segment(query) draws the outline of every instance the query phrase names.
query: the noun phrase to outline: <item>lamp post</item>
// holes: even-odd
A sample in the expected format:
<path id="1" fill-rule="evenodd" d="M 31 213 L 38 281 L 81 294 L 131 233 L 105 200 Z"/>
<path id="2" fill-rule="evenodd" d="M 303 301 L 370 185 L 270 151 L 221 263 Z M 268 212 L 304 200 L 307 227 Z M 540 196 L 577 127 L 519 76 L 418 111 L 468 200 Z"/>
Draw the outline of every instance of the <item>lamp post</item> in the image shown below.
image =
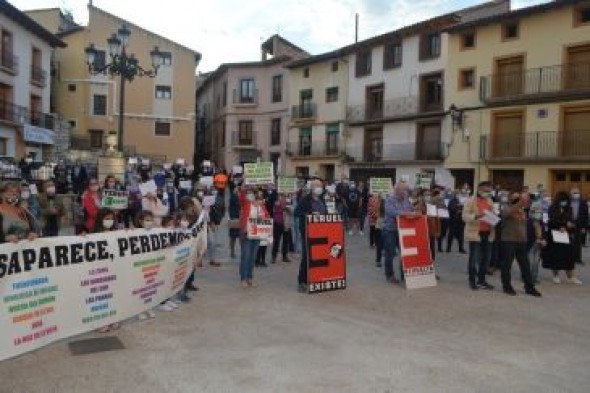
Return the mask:
<path id="1" fill-rule="evenodd" d="M 89 73 L 93 75 L 102 74 L 106 75 L 107 73 L 114 77 L 120 75 L 119 99 L 118 140 L 118 151 L 123 152 L 124 148 L 123 144 L 124 124 L 125 92 L 125 85 L 127 81 L 131 83 L 136 76 L 153 78 L 157 75 L 158 69 L 162 63 L 162 54 L 156 45 L 150 53 L 152 68 L 148 70 L 141 67 L 134 54 L 127 54 L 127 47 L 131 32 L 124 24 L 117 32 L 112 34 L 107 40 L 110 58 L 111 62 L 103 64 L 95 64 L 96 56 L 98 52 L 93 43 L 85 48 L 86 59 L 88 66 Z"/>

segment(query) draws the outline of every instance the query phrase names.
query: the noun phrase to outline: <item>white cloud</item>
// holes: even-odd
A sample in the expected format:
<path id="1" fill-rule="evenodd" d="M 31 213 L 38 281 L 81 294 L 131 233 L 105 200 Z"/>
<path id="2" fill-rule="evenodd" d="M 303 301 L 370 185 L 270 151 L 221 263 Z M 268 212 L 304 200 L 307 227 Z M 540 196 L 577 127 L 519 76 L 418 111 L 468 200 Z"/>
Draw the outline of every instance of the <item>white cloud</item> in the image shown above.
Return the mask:
<path id="1" fill-rule="evenodd" d="M 246 2 L 235 0 L 202 1 L 186 0 L 144 0 L 140 2 L 129 0 L 94 0 L 95 5 L 109 12 L 202 53 L 203 57 L 199 70 L 207 71 L 216 68 L 220 63 L 257 60 L 260 56 L 260 42 L 277 32 L 295 44 L 314 54 L 332 50 L 354 42 L 354 16 L 357 11 L 360 15 L 359 38 L 364 39 L 443 13 L 478 4 L 479 0 L 250 0 Z M 8 0 L 20 9 L 55 7 L 71 8 L 76 20 L 85 23 L 87 19 L 86 0 Z M 513 6 L 517 8 L 542 2 L 538 0 L 513 0 Z"/>

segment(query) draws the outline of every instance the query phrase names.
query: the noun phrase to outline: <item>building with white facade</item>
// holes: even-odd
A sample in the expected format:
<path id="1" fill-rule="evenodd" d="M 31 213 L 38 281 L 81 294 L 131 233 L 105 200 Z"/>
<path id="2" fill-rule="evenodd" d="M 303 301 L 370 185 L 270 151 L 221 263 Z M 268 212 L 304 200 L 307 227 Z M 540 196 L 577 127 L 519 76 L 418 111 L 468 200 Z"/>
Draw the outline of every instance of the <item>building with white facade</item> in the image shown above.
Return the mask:
<path id="1" fill-rule="evenodd" d="M 19 159 L 31 154 L 35 160 L 42 160 L 45 156 L 50 155 L 54 141 L 54 116 L 50 114 L 50 75 L 52 52 L 54 47 L 66 47 L 63 42 L 22 12 L 4 0 L 0 0 L 0 157 Z"/>
<path id="2" fill-rule="evenodd" d="M 347 121 L 349 135 L 346 146 L 350 178 L 360 180 L 372 177 L 406 178 L 413 183 L 417 173 L 432 173 L 437 183 L 452 186 L 453 177 L 443 166 L 451 142 L 449 133 L 445 132 L 443 125 L 449 104 L 444 102 L 444 75 L 447 62 L 447 34 L 442 30 L 461 21 L 465 21 L 509 11 L 509 1 L 495 1 L 444 15 L 359 42 L 342 50 L 348 53 L 349 73 Z"/>

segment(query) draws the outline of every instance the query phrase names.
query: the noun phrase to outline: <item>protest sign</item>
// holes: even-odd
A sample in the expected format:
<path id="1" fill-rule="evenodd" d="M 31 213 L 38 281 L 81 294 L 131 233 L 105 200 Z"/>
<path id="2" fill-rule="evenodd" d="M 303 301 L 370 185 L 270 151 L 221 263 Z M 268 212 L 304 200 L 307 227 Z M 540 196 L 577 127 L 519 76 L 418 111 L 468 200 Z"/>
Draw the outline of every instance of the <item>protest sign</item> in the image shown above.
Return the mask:
<path id="1" fill-rule="evenodd" d="M 376 195 L 391 194 L 393 190 L 392 180 L 389 178 L 370 178 L 370 192 L 372 195 Z"/>
<path id="2" fill-rule="evenodd" d="M 344 289 L 347 287 L 346 274 L 346 265 L 345 242 L 343 220 L 341 216 L 337 214 L 329 215 L 308 215 L 306 219 L 306 237 L 308 257 L 308 293 L 314 293 Z"/>
<path id="3" fill-rule="evenodd" d="M 192 181 L 190 180 L 183 180 L 179 182 L 179 184 L 180 188 L 186 190 L 191 190 L 192 188 Z"/>
<path id="4" fill-rule="evenodd" d="M 216 197 L 214 196 L 209 195 L 203 197 L 203 206 L 206 207 L 214 206 Z"/>
<path id="5" fill-rule="evenodd" d="M 298 191 L 297 182 L 297 178 L 293 177 L 278 177 L 277 184 L 277 191 L 280 193 L 294 193 Z"/>
<path id="6" fill-rule="evenodd" d="M 264 241 L 271 241 L 273 234 L 273 220 L 269 218 L 249 218 L 247 225 L 247 235 L 248 239 L 252 239 Z"/>
<path id="7" fill-rule="evenodd" d="M 157 190 L 157 186 L 154 180 L 153 179 L 149 181 L 148 182 L 139 184 L 139 189 L 142 196 L 145 196 L 151 193 L 151 194 L 155 194 Z"/>
<path id="8" fill-rule="evenodd" d="M 266 185 L 274 183 L 274 177 L 273 162 L 260 162 L 258 163 L 248 163 L 244 164 L 244 176 L 246 185 Z"/>
<path id="9" fill-rule="evenodd" d="M 418 218 L 410 218 L 402 216 L 397 216 L 401 260 L 407 289 L 430 287 L 436 286 L 436 278 L 430 248 L 427 220 L 426 216 L 421 216 Z"/>
<path id="10" fill-rule="evenodd" d="M 117 210 L 127 209 L 129 200 L 129 195 L 128 191 L 104 190 L 102 194 L 102 198 L 101 203 L 102 208 Z"/>
<path id="11" fill-rule="evenodd" d="M 104 326 L 124 320 L 151 309 L 181 290 L 191 272 L 194 259 L 206 250 L 206 227 L 202 215 L 194 227 L 188 230 L 152 229 L 140 229 L 92 234 L 84 237 L 68 236 L 41 238 L 32 241 L 1 244 L 0 257 L 0 361 L 37 349 L 56 341 L 91 331 Z"/>
<path id="12" fill-rule="evenodd" d="M 243 169 L 241 165 L 240 167 L 239 165 L 237 166 L 233 166 L 232 173 L 235 174 L 241 174 L 243 173 Z"/>
<path id="13" fill-rule="evenodd" d="M 213 177 L 211 176 L 205 176 L 200 178 L 199 182 L 202 186 L 207 187 L 209 188 L 213 186 Z"/>
<path id="14" fill-rule="evenodd" d="M 431 174 L 419 173 L 417 174 L 416 175 L 416 187 L 418 187 L 424 189 L 429 189 L 432 187 L 433 181 L 433 177 Z"/>

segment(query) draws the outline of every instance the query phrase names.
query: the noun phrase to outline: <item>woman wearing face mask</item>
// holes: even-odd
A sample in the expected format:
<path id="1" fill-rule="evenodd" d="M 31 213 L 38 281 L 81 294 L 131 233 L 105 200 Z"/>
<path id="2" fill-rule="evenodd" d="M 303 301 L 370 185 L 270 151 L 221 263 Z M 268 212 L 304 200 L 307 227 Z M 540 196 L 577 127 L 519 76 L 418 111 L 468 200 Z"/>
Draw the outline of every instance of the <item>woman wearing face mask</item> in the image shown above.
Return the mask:
<path id="1" fill-rule="evenodd" d="M 264 204 L 264 199 L 256 198 L 255 190 L 249 189 L 243 189 L 240 193 L 240 204 L 241 208 L 240 223 L 240 246 L 241 250 L 240 265 L 240 276 L 242 287 L 255 287 L 253 280 L 253 268 L 258 254 L 258 250 L 261 240 L 248 238 L 247 229 L 248 219 L 269 218 L 269 215 Z"/>
<path id="2" fill-rule="evenodd" d="M 53 237 L 58 236 L 60 219 L 63 217 L 65 210 L 63 203 L 56 198 L 56 191 L 55 182 L 49 180 L 44 183 L 44 192 L 40 194 L 39 199 L 41 209 L 41 213 L 44 221 L 43 235 L 47 237 Z"/>
<path id="3" fill-rule="evenodd" d="M 38 196 L 31 192 L 31 188 L 29 184 L 25 182 L 21 183 L 20 203 L 21 207 L 27 209 L 30 214 L 35 218 L 36 222 L 40 222 L 42 217 L 41 214 L 41 209 Z"/>
<path id="4" fill-rule="evenodd" d="M 94 178 L 90 180 L 87 188 L 84 192 L 82 196 L 82 204 L 86 218 L 86 228 L 87 232 L 93 232 L 96 224 L 97 216 L 100 210 L 101 206 L 101 194 L 99 188 L 99 184 L 97 179 Z"/>
<path id="5" fill-rule="evenodd" d="M 559 276 L 559 271 L 566 270 L 567 282 L 571 284 L 581 285 L 582 283 L 579 279 L 574 276 L 575 255 L 573 241 L 573 231 L 575 228 L 570 200 L 568 193 L 564 192 L 559 192 L 549 209 L 549 214 L 548 231 L 546 238 L 548 246 L 543 249 L 542 256 L 542 266 L 547 269 L 551 269 L 553 273 L 553 282 L 556 284 L 561 284 L 561 280 Z M 557 231 L 567 235 L 569 239 L 569 244 L 555 242 L 553 238 L 552 231 Z"/>
<path id="6" fill-rule="evenodd" d="M 229 207 L 228 211 L 229 215 L 229 219 L 228 223 L 229 231 L 230 247 L 231 259 L 236 258 L 235 249 L 237 239 L 239 239 L 240 235 L 239 219 L 240 215 L 240 203 L 238 195 L 239 193 L 239 187 L 235 187 L 230 184 L 230 190 Z"/>
<path id="7" fill-rule="evenodd" d="M 9 242 L 17 242 L 24 239 L 34 240 L 38 235 L 36 231 L 35 220 L 30 213 L 19 205 L 20 199 L 19 195 L 20 193 L 19 186 L 15 183 L 6 183 L 0 187 L 0 243 Z"/>
<path id="8" fill-rule="evenodd" d="M 114 211 L 106 209 L 100 209 L 95 218 L 95 225 L 91 233 L 101 233 L 115 231 L 116 229 L 116 215 Z M 101 333 L 106 333 L 112 330 L 118 329 L 121 325 L 118 323 L 112 323 L 97 330 Z"/>

